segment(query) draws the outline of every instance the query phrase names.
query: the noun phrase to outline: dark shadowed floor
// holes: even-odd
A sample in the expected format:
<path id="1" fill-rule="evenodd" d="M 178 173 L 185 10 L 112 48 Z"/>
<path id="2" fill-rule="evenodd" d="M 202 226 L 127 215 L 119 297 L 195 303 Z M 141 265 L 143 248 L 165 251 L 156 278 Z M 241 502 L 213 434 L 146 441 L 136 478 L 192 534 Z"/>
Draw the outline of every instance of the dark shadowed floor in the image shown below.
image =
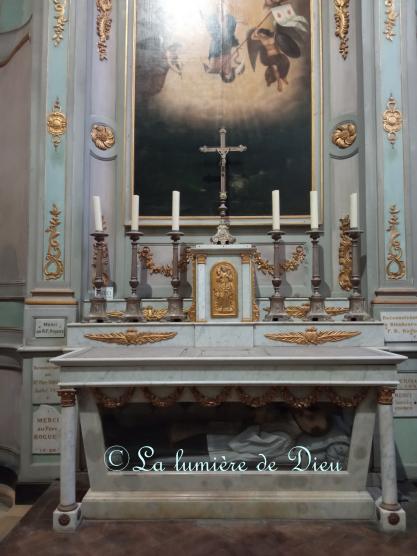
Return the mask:
<path id="1" fill-rule="evenodd" d="M 52 529 L 52 513 L 57 504 L 59 492 L 58 484 L 54 484 L 42 495 L 17 526 L 0 545 L 0 556 L 11 556 L 161 556 L 166 554 L 170 556 L 232 556 L 236 555 L 261 556 L 277 555 L 294 556 L 368 556 L 417 556 L 417 492 L 410 492 L 410 501 L 403 504 L 407 512 L 408 533 L 391 535 L 379 533 L 374 523 L 329 521 L 236 520 L 224 521 L 213 520 L 143 521 L 129 522 L 85 521 L 75 533 L 70 534 L 55 533 Z"/>

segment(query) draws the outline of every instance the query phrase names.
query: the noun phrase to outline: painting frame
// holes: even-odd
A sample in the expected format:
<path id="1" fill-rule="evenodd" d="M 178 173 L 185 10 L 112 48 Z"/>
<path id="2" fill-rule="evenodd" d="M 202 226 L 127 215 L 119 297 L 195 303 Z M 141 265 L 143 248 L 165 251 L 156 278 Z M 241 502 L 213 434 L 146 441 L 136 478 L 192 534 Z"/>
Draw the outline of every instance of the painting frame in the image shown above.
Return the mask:
<path id="1" fill-rule="evenodd" d="M 322 40 L 322 9 L 320 0 L 309 0 L 311 17 L 310 30 L 310 43 L 311 69 L 310 73 L 311 87 L 311 179 L 310 190 L 318 190 L 320 200 L 320 222 L 323 222 L 323 202 L 324 198 L 323 183 L 323 63 Z M 125 225 L 129 225 L 129 218 L 130 212 L 128 199 L 133 194 L 135 178 L 134 164 L 135 148 L 134 142 L 135 130 L 135 78 L 136 56 L 136 0 L 126 0 L 125 22 L 126 26 L 126 40 L 125 89 L 124 101 L 125 107 L 125 169 L 123 176 L 126 188 L 124 219 Z M 255 215 L 251 216 L 231 215 L 229 223 L 233 226 L 270 226 L 271 219 L 269 215 Z M 181 226 L 188 227 L 205 227 L 214 225 L 219 221 L 217 216 L 196 215 L 185 217 L 181 216 Z M 306 226 L 310 225 L 310 214 L 292 214 L 282 216 L 282 225 Z M 170 216 L 151 216 L 141 215 L 141 225 L 148 227 L 164 227 L 170 224 L 171 220 Z M 213 203 L 218 197 L 213 189 Z"/>

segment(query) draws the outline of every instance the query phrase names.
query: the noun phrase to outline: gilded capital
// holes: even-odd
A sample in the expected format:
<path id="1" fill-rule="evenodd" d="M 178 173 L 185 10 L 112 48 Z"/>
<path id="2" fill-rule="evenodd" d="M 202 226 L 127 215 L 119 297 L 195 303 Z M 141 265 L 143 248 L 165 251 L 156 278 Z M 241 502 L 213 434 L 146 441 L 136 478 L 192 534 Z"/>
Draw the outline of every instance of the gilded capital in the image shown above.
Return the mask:
<path id="1" fill-rule="evenodd" d="M 391 387 L 380 387 L 378 390 L 377 398 L 378 404 L 383 405 L 392 405 L 395 391 L 395 388 Z"/>
<path id="2" fill-rule="evenodd" d="M 61 407 L 71 407 L 75 405 L 76 397 L 76 390 L 71 388 L 67 389 L 60 389 L 57 393 L 61 400 Z"/>
<path id="3" fill-rule="evenodd" d="M 207 255 L 201 254 L 200 254 L 196 256 L 197 265 L 198 264 L 206 264 L 207 260 Z"/>

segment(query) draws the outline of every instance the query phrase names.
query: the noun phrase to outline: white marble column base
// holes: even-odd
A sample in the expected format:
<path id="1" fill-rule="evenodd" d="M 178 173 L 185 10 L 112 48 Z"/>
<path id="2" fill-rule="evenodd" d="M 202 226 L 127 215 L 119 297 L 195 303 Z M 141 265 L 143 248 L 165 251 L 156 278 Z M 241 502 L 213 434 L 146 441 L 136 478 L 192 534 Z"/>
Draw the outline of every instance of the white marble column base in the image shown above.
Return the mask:
<path id="1" fill-rule="evenodd" d="M 58 532 L 71 532 L 76 530 L 80 524 L 82 520 L 82 514 L 81 503 L 78 503 L 76 508 L 70 511 L 65 512 L 60 510 L 57 508 L 53 513 L 53 529 Z"/>
<path id="2" fill-rule="evenodd" d="M 388 510 L 381 507 L 382 498 L 379 498 L 376 502 L 376 514 L 378 523 L 378 527 L 380 531 L 387 532 L 402 532 L 406 531 L 406 514 L 403 508 L 396 510 Z"/>

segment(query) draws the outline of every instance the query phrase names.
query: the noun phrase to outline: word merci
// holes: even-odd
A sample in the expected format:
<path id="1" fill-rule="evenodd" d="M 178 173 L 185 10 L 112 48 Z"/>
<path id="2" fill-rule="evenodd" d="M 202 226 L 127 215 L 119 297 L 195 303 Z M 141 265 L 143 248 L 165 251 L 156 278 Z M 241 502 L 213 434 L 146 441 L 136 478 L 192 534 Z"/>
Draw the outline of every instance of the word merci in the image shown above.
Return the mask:
<path id="1" fill-rule="evenodd" d="M 249 470 L 247 461 L 228 461 L 224 455 L 219 458 L 214 457 L 209 461 L 184 461 L 184 450 L 180 449 L 176 451 L 173 467 L 167 470 L 163 461 L 148 461 L 154 457 L 155 451 L 151 446 L 143 446 L 137 451 L 138 465 L 134 465 L 131 470 L 135 472 L 162 472 L 166 471 L 185 472 L 244 472 Z M 294 463 L 290 471 L 302 472 L 306 471 L 319 472 L 338 472 L 343 471 L 340 462 L 317 461 L 316 457 L 312 455 L 308 448 L 301 446 L 295 446 L 287 453 L 288 461 Z M 104 454 L 104 463 L 109 471 L 124 471 L 130 463 L 130 453 L 122 446 L 110 446 Z M 259 453 L 259 461 L 254 469 L 259 472 L 273 472 L 279 470 L 277 462 L 273 460 L 268 460 L 264 454 Z"/>

